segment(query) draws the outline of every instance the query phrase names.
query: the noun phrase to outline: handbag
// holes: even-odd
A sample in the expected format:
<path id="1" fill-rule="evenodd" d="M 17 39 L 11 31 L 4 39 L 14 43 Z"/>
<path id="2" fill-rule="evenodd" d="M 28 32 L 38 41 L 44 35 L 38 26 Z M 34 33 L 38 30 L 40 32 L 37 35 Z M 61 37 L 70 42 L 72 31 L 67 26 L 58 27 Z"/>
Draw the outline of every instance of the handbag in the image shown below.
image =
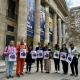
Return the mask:
<path id="1" fill-rule="evenodd" d="M 4 53 L 2 55 L 2 60 L 5 60 L 5 57 L 8 55 Z M 8 48 L 8 46 L 6 50 L 5 52 L 7 52 Z"/>

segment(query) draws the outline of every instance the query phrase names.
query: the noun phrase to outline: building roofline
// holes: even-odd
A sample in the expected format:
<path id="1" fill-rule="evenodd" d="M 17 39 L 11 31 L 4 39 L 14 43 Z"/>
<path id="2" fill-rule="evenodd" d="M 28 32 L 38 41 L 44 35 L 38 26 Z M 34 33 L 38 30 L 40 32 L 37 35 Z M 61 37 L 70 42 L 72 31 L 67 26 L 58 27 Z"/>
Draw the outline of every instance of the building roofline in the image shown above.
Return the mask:
<path id="1" fill-rule="evenodd" d="M 73 10 L 80 9 L 80 6 L 76 6 L 78 7 L 74 7 L 69 10 Z"/>

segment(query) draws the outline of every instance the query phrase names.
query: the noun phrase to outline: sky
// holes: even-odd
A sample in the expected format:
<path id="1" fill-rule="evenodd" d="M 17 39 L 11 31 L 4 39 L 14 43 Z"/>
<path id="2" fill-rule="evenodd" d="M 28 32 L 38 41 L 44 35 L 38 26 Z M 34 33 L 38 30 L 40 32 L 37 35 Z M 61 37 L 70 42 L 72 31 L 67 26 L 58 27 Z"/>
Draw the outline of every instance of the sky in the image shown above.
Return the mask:
<path id="1" fill-rule="evenodd" d="M 80 0 L 66 0 L 69 7 L 70 8 L 76 7 L 80 6 Z"/>

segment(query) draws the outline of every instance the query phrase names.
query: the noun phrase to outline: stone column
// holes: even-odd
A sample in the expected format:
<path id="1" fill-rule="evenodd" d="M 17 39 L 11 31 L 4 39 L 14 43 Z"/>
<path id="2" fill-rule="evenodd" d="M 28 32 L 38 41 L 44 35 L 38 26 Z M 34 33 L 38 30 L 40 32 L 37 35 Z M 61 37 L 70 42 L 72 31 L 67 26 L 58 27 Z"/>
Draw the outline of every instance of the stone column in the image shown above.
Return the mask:
<path id="1" fill-rule="evenodd" d="M 53 46 L 54 48 L 55 44 L 57 44 L 57 14 L 55 13 L 53 17 Z"/>
<path id="2" fill-rule="evenodd" d="M 65 35 L 66 37 L 65 32 L 65 23 L 63 23 L 63 43 L 65 43 Z"/>
<path id="3" fill-rule="evenodd" d="M 61 20 L 62 19 L 58 18 L 58 42 L 61 49 L 62 43 L 62 29 Z"/>
<path id="4" fill-rule="evenodd" d="M 17 42 L 21 42 L 19 41 L 23 38 L 26 39 L 27 37 L 27 0 L 19 0 L 19 6 L 18 19 L 18 27 L 17 31 L 18 29 L 17 34 Z"/>
<path id="5" fill-rule="evenodd" d="M 5 46 L 6 40 L 6 28 L 7 30 L 6 18 L 7 6 L 7 0 L 0 0 L 0 57 L 2 54 Z"/>
<path id="6" fill-rule="evenodd" d="M 45 9 L 45 42 L 44 42 L 46 46 L 49 42 L 49 6 L 46 6 Z"/>
<path id="7" fill-rule="evenodd" d="M 34 33 L 34 37 L 33 44 L 34 50 L 38 45 L 38 44 L 40 41 L 40 12 L 41 6 L 40 8 L 41 4 L 41 0 L 35 0 L 35 7 L 36 5 L 35 9 L 36 7 L 35 12 L 35 22 Z"/>

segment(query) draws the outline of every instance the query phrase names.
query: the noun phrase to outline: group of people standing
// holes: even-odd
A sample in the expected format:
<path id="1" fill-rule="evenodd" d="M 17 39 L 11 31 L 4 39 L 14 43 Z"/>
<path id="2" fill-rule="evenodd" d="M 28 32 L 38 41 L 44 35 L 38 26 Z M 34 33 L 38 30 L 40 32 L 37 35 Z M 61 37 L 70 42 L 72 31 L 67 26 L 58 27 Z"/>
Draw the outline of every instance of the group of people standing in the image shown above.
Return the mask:
<path id="1" fill-rule="evenodd" d="M 50 59 L 51 59 L 51 55 L 50 54 L 51 53 L 51 49 L 50 49 L 49 44 L 44 47 L 43 45 L 41 45 L 39 42 L 38 47 L 36 48 L 37 53 L 39 53 L 39 51 L 43 51 L 41 53 L 43 53 L 43 55 L 41 57 L 37 57 L 36 61 L 37 61 L 37 71 L 36 72 L 38 72 L 39 71 L 39 62 L 41 66 L 41 71 L 43 73 L 43 61 L 44 61 L 44 70 L 46 71 L 46 73 L 50 73 L 51 70 L 51 62 Z M 44 55 L 45 54 L 45 55 Z"/>
<path id="2" fill-rule="evenodd" d="M 66 74 L 68 74 L 68 68 L 70 64 L 72 74 L 70 75 L 73 76 L 78 76 L 78 61 L 79 55 L 78 57 L 79 53 L 74 46 L 73 42 L 72 44 L 69 45 L 69 48 L 66 47 L 66 44 L 63 44 L 61 49 L 59 49 L 59 45 L 57 43 L 55 46 L 54 57 L 55 69 L 57 73 L 60 69 L 60 60 L 62 63 L 63 73 Z"/>
<path id="3" fill-rule="evenodd" d="M 67 74 L 68 72 L 68 64 L 70 64 L 72 73 L 71 76 L 76 75 L 74 76 L 78 76 L 78 51 L 77 53 L 76 49 L 73 44 L 70 44 L 69 50 L 66 46 L 66 44 L 63 44 L 61 49 L 60 49 L 58 44 L 56 44 L 53 52 L 51 53 L 51 49 L 49 43 L 45 46 L 44 46 L 39 43 L 35 50 L 34 51 L 32 46 L 30 46 L 28 47 L 25 43 L 24 45 L 24 40 L 22 39 L 19 45 L 15 46 L 15 45 L 14 41 L 10 41 L 10 44 L 7 46 L 6 47 L 3 53 L 4 59 L 5 59 L 6 71 L 6 77 L 9 78 L 13 78 L 12 72 L 13 70 L 14 64 L 16 61 L 16 76 L 19 77 L 22 75 L 24 75 L 23 72 L 25 63 L 26 61 L 26 73 L 31 73 L 31 69 L 32 63 L 34 63 L 36 60 L 37 68 L 36 72 L 40 71 L 39 70 L 39 63 L 41 66 L 41 71 L 43 74 L 43 68 L 45 71 L 46 73 L 50 73 L 51 69 L 51 60 L 49 59 L 53 58 L 51 56 L 52 53 L 53 55 L 53 56 L 55 67 L 56 72 L 58 72 L 60 69 L 60 62 L 61 60 L 64 74 Z M 43 62 L 44 64 L 44 69 L 43 67 Z M 33 51 L 34 53 L 32 56 Z M 75 67 L 75 71 L 74 69 Z"/>
<path id="4" fill-rule="evenodd" d="M 16 76 L 19 77 L 22 75 L 23 75 L 23 71 L 25 62 L 26 55 L 28 51 L 28 49 L 27 45 L 24 44 L 24 39 L 22 39 L 19 45 L 15 46 L 15 42 L 14 41 L 10 41 L 9 45 L 7 46 L 6 47 L 3 53 L 4 61 L 5 59 L 6 71 L 6 76 L 9 80 L 9 78 L 13 78 L 12 72 L 13 72 L 14 63 L 16 62 Z"/>

